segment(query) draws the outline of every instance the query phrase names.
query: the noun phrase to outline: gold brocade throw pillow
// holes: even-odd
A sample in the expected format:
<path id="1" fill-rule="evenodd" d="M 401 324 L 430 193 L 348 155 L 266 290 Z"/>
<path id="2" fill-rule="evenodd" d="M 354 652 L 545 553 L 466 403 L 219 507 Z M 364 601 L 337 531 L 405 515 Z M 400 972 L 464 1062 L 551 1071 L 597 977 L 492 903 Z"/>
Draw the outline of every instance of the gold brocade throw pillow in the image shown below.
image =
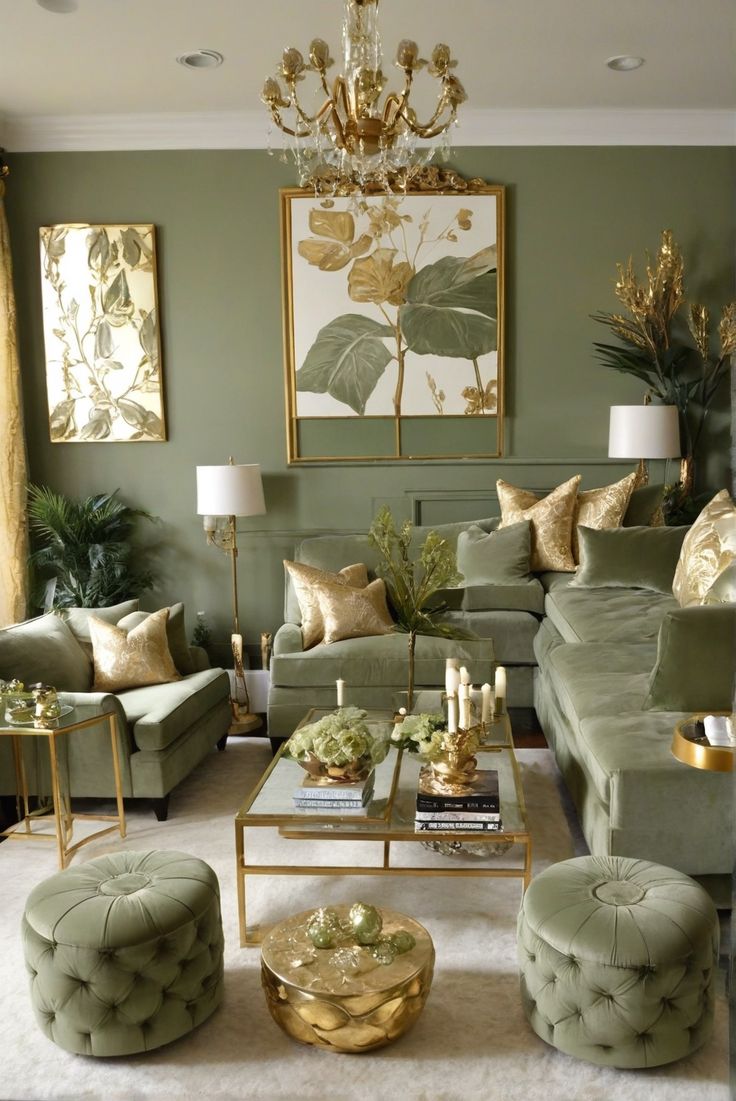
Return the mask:
<path id="1" fill-rule="evenodd" d="M 573 520 L 580 475 L 575 475 L 541 500 L 532 492 L 514 486 L 499 479 L 496 484 L 502 518 L 499 526 L 503 528 L 524 520 L 531 521 L 531 570 L 535 572 L 550 570 L 564 572 L 574 572 L 575 566 L 571 546 Z"/>
<path id="2" fill-rule="evenodd" d="M 377 578 L 364 588 L 358 589 L 330 582 L 319 583 L 315 586 L 320 609 L 324 623 L 324 645 L 352 638 L 382 635 L 391 632 L 394 624 L 387 606 L 385 582 Z"/>
<path id="3" fill-rule="evenodd" d="M 92 616 L 88 621 L 93 651 L 94 673 L 93 691 L 116 692 L 127 688 L 140 687 L 169 682 L 180 679 L 169 650 L 166 629 L 169 608 L 164 608 L 147 617 L 145 621 L 129 631 Z"/>
<path id="4" fill-rule="evenodd" d="M 682 607 L 706 603 L 709 591 L 718 579 L 736 561 L 736 506 L 726 489 L 718 493 L 701 512 L 684 539 L 673 582 L 673 594 Z"/>
<path id="5" fill-rule="evenodd" d="M 284 560 L 284 565 L 291 579 L 300 609 L 303 647 L 306 650 L 321 642 L 324 634 L 324 622 L 316 592 L 315 585 L 323 583 L 332 583 L 340 586 L 363 590 L 368 584 L 367 566 L 361 562 L 346 566 L 337 573 L 332 573 L 301 563 Z"/>
<path id="6" fill-rule="evenodd" d="M 576 563 L 580 561 L 577 525 L 600 530 L 619 527 L 622 523 L 637 477 L 635 471 L 621 480 L 610 485 L 578 493 L 573 521 L 572 544 L 573 555 Z"/>

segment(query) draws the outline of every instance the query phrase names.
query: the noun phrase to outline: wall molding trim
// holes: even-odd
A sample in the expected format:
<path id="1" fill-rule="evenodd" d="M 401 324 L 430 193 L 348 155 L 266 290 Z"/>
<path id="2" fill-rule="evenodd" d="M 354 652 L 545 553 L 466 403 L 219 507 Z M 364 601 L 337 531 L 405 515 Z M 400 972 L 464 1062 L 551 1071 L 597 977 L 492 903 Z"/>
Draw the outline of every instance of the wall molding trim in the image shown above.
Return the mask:
<path id="1" fill-rule="evenodd" d="M 736 146 L 736 111 L 724 109 L 531 109 L 467 109 L 462 112 L 462 123 L 457 129 L 455 143 L 458 147 L 491 146 Z M 267 118 L 261 109 L 229 112 L 164 113 L 53 116 L 0 116 L 0 144 L 10 152 L 110 151 L 197 149 L 266 149 L 269 143 Z M 270 140 L 277 151 L 281 144 L 278 132 Z"/>

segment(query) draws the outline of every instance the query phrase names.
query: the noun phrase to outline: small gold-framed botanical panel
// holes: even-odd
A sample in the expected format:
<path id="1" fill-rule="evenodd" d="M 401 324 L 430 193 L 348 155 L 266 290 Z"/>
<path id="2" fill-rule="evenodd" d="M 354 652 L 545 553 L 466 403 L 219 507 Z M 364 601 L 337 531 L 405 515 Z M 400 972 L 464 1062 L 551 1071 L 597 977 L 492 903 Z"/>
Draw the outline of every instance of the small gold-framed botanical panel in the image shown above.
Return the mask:
<path id="1" fill-rule="evenodd" d="M 461 191 L 418 190 L 399 195 L 324 196 L 307 189 L 282 189 L 281 196 L 287 432 L 289 463 L 500 457 L 503 453 L 504 187 L 475 182 Z"/>
<path id="2" fill-rule="evenodd" d="M 52 442 L 153 442 L 166 440 L 157 286 L 155 227 L 149 224 L 74 224 L 40 227 L 42 299 L 50 437 Z"/>

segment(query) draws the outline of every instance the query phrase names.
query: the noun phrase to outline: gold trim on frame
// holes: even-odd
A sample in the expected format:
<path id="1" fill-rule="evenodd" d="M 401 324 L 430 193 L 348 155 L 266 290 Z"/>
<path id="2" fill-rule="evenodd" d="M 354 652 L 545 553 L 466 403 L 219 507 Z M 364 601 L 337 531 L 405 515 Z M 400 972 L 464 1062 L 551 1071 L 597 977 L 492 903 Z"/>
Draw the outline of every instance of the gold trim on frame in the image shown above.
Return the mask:
<path id="1" fill-rule="evenodd" d="M 406 192 L 406 197 L 432 195 L 494 196 L 496 200 L 497 300 L 497 405 L 494 412 L 471 415 L 470 420 L 486 419 L 496 421 L 496 449 L 480 452 L 458 452 L 402 453 L 402 423 L 420 420 L 435 421 L 461 421 L 469 419 L 467 414 L 405 414 L 397 415 L 365 414 L 358 417 L 348 416 L 344 420 L 367 421 L 393 422 L 394 454 L 325 455 L 300 453 L 299 428 L 301 422 L 336 421 L 340 418 L 325 416 L 300 417 L 297 413 L 293 275 L 291 259 L 292 249 L 291 201 L 296 198 L 311 198 L 321 202 L 330 197 L 326 193 L 316 194 L 313 188 L 280 188 L 280 225 L 282 261 L 282 283 L 286 440 L 288 465 L 304 465 L 318 463 L 377 463 L 498 459 L 504 455 L 505 440 L 505 186 L 485 183 L 480 179 L 465 180 L 455 172 L 448 170 L 439 174 L 435 172 L 421 175 Z"/>
<path id="2" fill-rule="evenodd" d="M 733 747 L 707 745 L 693 740 L 685 731 L 704 719 L 705 713 L 692 715 L 676 724 L 674 732 L 671 750 L 676 759 L 692 767 L 710 771 L 727 772 L 734 771 L 734 759 L 736 751 Z M 709 712 L 715 715 L 728 715 L 728 712 Z"/>

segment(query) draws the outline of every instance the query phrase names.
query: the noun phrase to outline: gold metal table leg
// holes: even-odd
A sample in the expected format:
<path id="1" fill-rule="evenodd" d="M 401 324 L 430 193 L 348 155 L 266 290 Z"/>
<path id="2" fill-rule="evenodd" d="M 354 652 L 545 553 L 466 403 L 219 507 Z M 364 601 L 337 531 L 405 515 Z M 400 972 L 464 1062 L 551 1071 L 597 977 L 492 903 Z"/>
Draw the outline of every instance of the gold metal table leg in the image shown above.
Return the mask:
<path id="1" fill-rule="evenodd" d="M 116 799 L 119 822 L 119 831 L 121 839 L 126 837 L 126 826 L 121 774 L 117 740 L 117 723 L 115 714 L 111 712 L 107 715 L 110 730 L 112 754 Z"/>

